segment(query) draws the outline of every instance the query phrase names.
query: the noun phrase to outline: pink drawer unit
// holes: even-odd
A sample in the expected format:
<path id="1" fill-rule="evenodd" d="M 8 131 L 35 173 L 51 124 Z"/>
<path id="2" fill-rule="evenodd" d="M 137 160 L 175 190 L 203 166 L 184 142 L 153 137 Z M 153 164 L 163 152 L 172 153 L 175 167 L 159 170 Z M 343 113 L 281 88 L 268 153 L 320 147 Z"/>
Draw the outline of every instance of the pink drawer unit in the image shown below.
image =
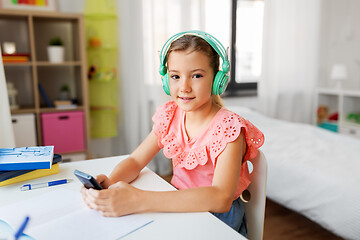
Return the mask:
<path id="1" fill-rule="evenodd" d="M 84 115 L 82 111 L 70 111 L 72 112 L 47 113 L 41 114 L 42 125 L 43 143 L 45 145 L 55 145 L 54 149 L 55 153 L 64 153 L 68 152 L 81 151 L 85 149 L 84 119 Z"/>

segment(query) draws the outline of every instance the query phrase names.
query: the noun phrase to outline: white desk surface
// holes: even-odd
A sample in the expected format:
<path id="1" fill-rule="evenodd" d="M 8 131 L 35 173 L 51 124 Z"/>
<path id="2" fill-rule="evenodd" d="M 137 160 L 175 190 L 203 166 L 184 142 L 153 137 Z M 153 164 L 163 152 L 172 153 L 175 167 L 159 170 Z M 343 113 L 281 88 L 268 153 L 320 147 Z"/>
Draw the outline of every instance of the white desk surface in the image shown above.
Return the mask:
<path id="1" fill-rule="evenodd" d="M 155 221 L 130 234 L 123 238 L 127 240 L 134 239 L 246 239 L 241 235 L 211 214 L 206 211 L 201 213 L 144 213 L 143 215 Z M 75 179 L 70 183 L 51 187 L 36 189 L 28 191 L 20 191 L 20 188 L 25 182 L 0 187 L 0 206 L 2 207 L 15 202 L 34 197 L 55 189 L 65 188 L 75 190 L 80 190 L 81 184 L 73 174 L 73 169 L 78 169 L 94 176 L 101 174 L 110 174 L 113 168 L 119 161 L 123 160 L 126 156 L 113 157 L 89 160 L 60 164 L 60 173 L 32 180 L 26 181 L 26 183 L 37 183 L 66 178 Z M 136 187 L 146 190 L 164 191 L 175 190 L 172 186 L 165 181 L 149 169 L 145 168 L 137 179 L 131 184 Z"/>

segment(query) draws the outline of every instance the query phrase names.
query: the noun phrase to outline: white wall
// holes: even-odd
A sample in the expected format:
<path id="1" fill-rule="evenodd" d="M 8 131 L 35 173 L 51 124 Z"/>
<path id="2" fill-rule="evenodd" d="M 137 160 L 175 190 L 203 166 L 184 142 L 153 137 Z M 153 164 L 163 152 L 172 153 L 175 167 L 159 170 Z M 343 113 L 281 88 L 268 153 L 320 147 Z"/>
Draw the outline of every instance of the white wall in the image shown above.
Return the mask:
<path id="1" fill-rule="evenodd" d="M 329 77 L 332 65 L 338 63 L 343 64 L 347 67 L 348 79 L 343 82 L 343 87 L 347 89 L 355 89 L 360 90 L 360 17 L 359 13 L 360 9 L 360 1 L 356 0 L 322 0 L 322 17 L 320 55 L 320 59 L 319 63 L 320 67 L 319 82 L 319 86 L 324 87 L 332 87 L 336 84 L 330 80 Z"/>

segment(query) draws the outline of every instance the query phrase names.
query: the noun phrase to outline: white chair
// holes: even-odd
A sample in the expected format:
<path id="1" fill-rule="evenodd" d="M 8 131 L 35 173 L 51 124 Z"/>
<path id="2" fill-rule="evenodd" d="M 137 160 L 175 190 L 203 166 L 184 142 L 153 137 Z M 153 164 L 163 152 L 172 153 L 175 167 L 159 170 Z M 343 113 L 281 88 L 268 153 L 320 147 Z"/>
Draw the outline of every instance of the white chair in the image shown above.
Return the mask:
<path id="1" fill-rule="evenodd" d="M 263 238 L 264 221 L 265 211 L 266 190 L 267 176 L 267 162 L 265 156 L 259 149 L 256 157 L 250 160 L 253 165 L 253 171 L 250 175 L 251 183 L 247 189 L 250 193 L 250 200 L 244 203 L 245 212 L 248 224 L 248 240 L 262 240 Z"/>

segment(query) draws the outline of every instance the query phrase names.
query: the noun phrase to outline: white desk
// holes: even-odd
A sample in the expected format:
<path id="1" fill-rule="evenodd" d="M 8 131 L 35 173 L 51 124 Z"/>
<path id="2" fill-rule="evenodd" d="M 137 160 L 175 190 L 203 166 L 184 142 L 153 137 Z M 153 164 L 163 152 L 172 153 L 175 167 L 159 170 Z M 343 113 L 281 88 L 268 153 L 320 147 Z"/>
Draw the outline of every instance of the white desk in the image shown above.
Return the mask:
<path id="1" fill-rule="evenodd" d="M 213 239 L 247 239 L 229 227 L 210 213 L 149 213 L 141 214 L 155 221 L 123 238 L 127 240 L 134 239 Z M 71 183 L 50 187 L 21 192 L 19 189 L 25 182 L 0 187 L 0 206 L 2 207 L 15 202 L 34 197 L 47 192 L 51 189 L 65 188 L 75 190 L 80 190 L 81 184 L 73 175 L 73 170 L 77 169 L 95 176 L 102 173 L 109 174 L 117 163 L 127 156 L 114 157 L 90 160 L 60 164 L 60 173 L 58 174 L 28 181 L 25 183 L 31 183 L 44 182 L 57 179 L 68 178 L 75 179 Z M 174 190 L 173 187 L 149 169 L 145 168 L 137 179 L 131 184 L 141 189 L 148 190 L 163 191 Z"/>

